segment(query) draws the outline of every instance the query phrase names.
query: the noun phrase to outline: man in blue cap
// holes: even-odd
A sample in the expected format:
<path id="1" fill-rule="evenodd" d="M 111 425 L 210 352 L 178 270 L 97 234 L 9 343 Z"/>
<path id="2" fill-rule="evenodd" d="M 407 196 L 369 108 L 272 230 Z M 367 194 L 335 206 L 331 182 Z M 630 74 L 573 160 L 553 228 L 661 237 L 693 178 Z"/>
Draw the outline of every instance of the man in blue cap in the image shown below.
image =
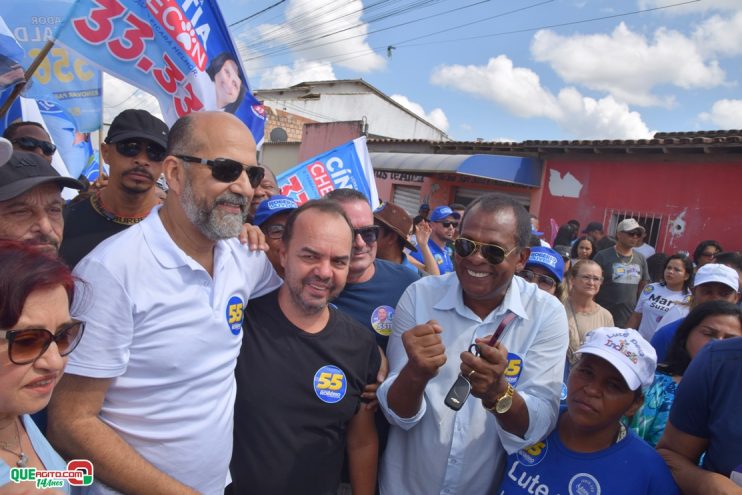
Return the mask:
<path id="1" fill-rule="evenodd" d="M 274 268 L 280 277 L 284 279 L 284 269 L 280 262 L 279 251 L 283 234 L 288 216 L 292 210 L 298 208 L 297 203 L 288 197 L 280 195 L 275 195 L 262 201 L 256 208 L 253 224 L 261 229 L 265 236 L 269 249 L 266 254 Z"/>
<path id="2" fill-rule="evenodd" d="M 438 264 L 441 275 L 450 272 L 454 270 L 453 264 L 451 260 L 451 253 L 446 243 L 453 241 L 459 222 L 461 215 L 455 212 L 448 206 L 439 206 L 433 210 L 430 216 L 432 231 L 428 244 L 432 253 Z M 419 251 L 410 253 L 412 257 L 423 263 L 422 254 Z"/>

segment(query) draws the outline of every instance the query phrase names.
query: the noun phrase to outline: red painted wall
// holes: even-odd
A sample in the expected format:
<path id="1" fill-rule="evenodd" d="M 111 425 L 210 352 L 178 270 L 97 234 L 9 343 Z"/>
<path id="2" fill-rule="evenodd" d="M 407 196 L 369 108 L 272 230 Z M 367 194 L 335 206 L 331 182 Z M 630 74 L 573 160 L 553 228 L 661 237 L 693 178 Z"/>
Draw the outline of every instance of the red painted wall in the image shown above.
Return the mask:
<path id="1" fill-rule="evenodd" d="M 740 217 L 742 206 L 740 191 L 742 184 L 742 158 L 735 161 L 727 155 L 699 155 L 697 159 L 664 155 L 657 159 L 638 156 L 624 155 L 617 159 L 574 158 L 570 156 L 547 159 L 540 205 L 537 212 L 542 230 L 548 228 L 550 217 L 562 224 L 572 218 L 579 220 L 583 227 L 592 220 L 604 221 L 604 226 L 608 228 L 605 212 L 608 208 L 652 213 L 663 216 L 657 247 L 667 253 L 685 250 L 692 253 L 698 243 L 706 239 L 717 239 L 726 250 L 742 250 L 742 221 Z M 577 198 L 560 196 L 559 184 L 569 172 L 582 187 Z M 674 228 L 677 235 L 669 234 Z"/>

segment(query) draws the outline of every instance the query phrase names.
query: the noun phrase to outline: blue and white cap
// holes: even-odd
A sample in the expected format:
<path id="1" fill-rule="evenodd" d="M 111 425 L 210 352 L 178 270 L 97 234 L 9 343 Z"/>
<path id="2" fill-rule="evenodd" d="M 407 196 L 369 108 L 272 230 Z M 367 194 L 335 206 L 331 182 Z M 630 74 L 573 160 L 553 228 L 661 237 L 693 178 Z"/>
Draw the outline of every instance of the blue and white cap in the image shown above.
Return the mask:
<path id="1" fill-rule="evenodd" d="M 530 266 L 538 266 L 543 268 L 550 272 L 558 282 L 561 282 L 564 274 L 564 261 L 559 253 L 550 248 L 538 246 L 531 248 L 531 252 L 527 262 L 526 263 L 526 269 Z"/>
<path id="2" fill-rule="evenodd" d="M 261 202 L 258 206 L 253 221 L 253 225 L 259 226 L 273 216 L 277 214 L 298 208 L 297 203 L 289 197 L 280 195 L 275 195 Z"/>

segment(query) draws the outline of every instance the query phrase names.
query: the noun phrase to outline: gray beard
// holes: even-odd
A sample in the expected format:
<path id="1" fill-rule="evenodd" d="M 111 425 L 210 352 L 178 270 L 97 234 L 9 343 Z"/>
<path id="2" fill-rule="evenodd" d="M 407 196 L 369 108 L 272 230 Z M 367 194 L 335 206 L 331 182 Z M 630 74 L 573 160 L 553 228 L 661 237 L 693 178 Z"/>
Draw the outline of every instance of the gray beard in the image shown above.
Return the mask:
<path id="1" fill-rule="evenodd" d="M 195 200 L 190 180 L 187 179 L 180 201 L 186 216 L 206 238 L 215 241 L 237 237 L 240 233 L 246 220 L 247 203 L 245 198 L 235 194 L 227 192 L 219 196 L 211 207 L 200 207 Z M 242 214 L 223 214 L 216 209 L 217 204 L 226 201 L 242 204 Z"/>

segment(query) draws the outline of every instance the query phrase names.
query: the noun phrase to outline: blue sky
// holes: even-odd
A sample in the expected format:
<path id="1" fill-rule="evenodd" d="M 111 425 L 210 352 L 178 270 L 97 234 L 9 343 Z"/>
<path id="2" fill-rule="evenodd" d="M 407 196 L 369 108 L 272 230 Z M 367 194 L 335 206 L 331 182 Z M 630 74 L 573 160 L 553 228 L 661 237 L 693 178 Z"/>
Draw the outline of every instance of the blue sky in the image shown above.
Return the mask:
<path id="1" fill-rule="evenodd" d="M 231 27 L 253 88 L 276 88 L 311 80 L 362 78 L 435 124 L 456 140 L 489 140 L 647 138 L 655 132 L 742 128 L 742 97 L 739 86 L 742 70 L 742 8 L 741 0 L 703 0 L 678 6 L 679 0 L 284 0 L 275 8 Z M 218 0 L 229 25 L 273 5 L 279 0 Z M 657 10 L 629 15 L 621 15 L 647 9 Z M 570 22 L 616 16 L 575 24 Z"/>

